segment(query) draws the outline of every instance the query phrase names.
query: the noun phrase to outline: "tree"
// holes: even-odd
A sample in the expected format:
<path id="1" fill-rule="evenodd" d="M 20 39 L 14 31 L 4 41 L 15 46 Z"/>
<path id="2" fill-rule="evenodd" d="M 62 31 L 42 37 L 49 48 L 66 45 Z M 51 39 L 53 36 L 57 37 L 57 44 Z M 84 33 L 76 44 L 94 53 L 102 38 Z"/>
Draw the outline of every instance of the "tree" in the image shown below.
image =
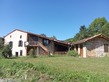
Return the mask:
<path id="1" fill-rule="evenodd" d="M 103 34 L 104 34 L 109 37 L 109 22 L 108 22 L 102 27 L 101 32 Z"/>
<path id="2" fill-rule="evenodd" d="M 53 36 L 49 38 L 52 38 L 50 39 L 56 40 L 58 39 L 54 36 Z"/>
<path id="3" fill-rule="evenodd" d="M 81 26 L 80 25 L 80 29 L 79 33 L 77 33 L 74 37 L 72 41 L 74 42 L 78 40 L 80 40 L 88 37 L 88 31 L 86 27 L 85 26 L 85 25 Z"/>
<path id="4" fill-rule="evenodd" d="M 73 41 L 74 42 L 78 40 L 80 40 L 80 34 L 78 33 L 74 36 Z"/>
<path id="5" fill-rule="evenodd" d="M 47 37 L 46 34 L 39 34 L 43 37 Z"/>
<path id="6" fill-rule="evenodd" d="M 86 38 L 93 36 L 97 34 L 102 33 L 108 36 L 109 36 L 109 32 L 108 34 L 109 28 L 109 24 L 105 18 L 103 17 L 101 18 L 97 18 L 92 22 L 88 28 L 85 27 L 85 25 L 81 26 L 80 25 L 80 30 L 74 37 L 74 38 L 67 39 L 67 41 L 73 42 Z"/>
<path id="7" fill-rule="evenodd" d="M 80 40 L 88 37 L 88 32 L 86 27 L 84 26 L 86 25 L 84 25 L 80 27 L 80 33 L 79 31 L 80 36 Z"/>
<path id="8" fill-rule="evenodd" d="M 103 17 L 101 18 L 97 18 L 91 23 L 89 27 L 89 31 L 87 32 L 89 32 L 89 36 L 93 36 L 97 34 L 101 33 L 101 30 L 103 26 L 107 23 L 107 20 Z"/>
<path id="9" fill-rule="evenodd" d="M 12 53 L 10 45 L 9 46 L 8 44 L 4 46 L 2 51 L 2 55 L 6 58 L 10 58 L 12 55 Z"/>
<path id="10" fill-rule="evenodd" d="M 0 38 L 0 49 L 3 48 L 3 40 L 4 39 Z"/>

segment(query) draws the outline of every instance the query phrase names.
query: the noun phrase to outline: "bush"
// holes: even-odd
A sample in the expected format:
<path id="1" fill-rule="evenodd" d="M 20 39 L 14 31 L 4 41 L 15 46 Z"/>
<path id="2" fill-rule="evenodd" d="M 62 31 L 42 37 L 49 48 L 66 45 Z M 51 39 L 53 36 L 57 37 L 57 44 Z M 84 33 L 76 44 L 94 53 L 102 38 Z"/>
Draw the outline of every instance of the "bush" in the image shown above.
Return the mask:
<path id="1" fill-rule="evenodd" d="M 77 51 L 71 50 L 70 52 L 69 50 L 67 54 L 70 56 L 77 57 L 79 56 L 79 55 Z"/>
<path id="2" fill-rule="evenodd" d="M 4 44 L 2 39 L 0 37 L 0 49 L 3 48 Z"/>
<path id="3" fill-rule="evenodd" d="M 3 48 L 2 52 L 2 56 L 6 58 L 8 58 L 12 57 L 12 53 L 10 45 L 5 45 Z"/>
<path id="4" fill-rule="evenodd" d="M 0 49 L 0 58 L 3 58 L 2 51 L 2 49 Z"/>

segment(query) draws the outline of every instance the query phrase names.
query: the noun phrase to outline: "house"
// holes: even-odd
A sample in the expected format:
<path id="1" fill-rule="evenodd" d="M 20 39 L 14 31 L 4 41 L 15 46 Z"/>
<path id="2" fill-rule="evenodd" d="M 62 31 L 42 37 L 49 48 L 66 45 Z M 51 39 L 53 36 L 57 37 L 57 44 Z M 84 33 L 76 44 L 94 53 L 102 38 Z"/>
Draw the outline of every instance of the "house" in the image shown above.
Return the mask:
<path id="1" fill-rule="evenodd" d="M 13 56 L 27 56 L 30 50 L 33 49 L 34 49 L 34 51 L 36 55 L 47 54 L 59 54 L 57 53 L 61 54 L 65 53 L 64 54 L 67 52 L 70 45 L 70 44 L 67 43 L 63 41 L 52 39 L 54 38 L 49 38 L 45 36 L 32 33 L 17 29 L 16 29 L 6 35 L 5 37 L 4 35 L 4 43 L 6 44 L 10 44 L 12 47 L 12 52 Z"/>
<path id="2" fill-rule="evenodd" d="M 89 38 L 84 39 L 76 42 L 72 43 L 73 47 L 74 50 L 78 52 L 78 55 L 79 53 L 81 57 L 101 57 L 109 54 L 109 38 L 106 36 L 102 34 L 98 34 L 98 35 L 93 36 Z"/>

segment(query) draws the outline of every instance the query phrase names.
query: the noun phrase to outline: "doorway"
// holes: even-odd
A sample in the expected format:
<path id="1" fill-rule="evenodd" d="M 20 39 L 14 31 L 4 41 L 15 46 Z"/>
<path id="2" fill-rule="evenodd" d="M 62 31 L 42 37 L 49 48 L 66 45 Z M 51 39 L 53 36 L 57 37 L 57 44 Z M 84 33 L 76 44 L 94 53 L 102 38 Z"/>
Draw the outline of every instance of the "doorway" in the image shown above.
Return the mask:
<path id="1" fill-rule="evenodd" d="M 83 57 L 83 44 L 80 44 L 80 56 Z"/>
<path id="2" fill-rule="evenodd" d="M 16 54 L 16 57 L 18 57 L 18 52 L 14 53 Z"/>

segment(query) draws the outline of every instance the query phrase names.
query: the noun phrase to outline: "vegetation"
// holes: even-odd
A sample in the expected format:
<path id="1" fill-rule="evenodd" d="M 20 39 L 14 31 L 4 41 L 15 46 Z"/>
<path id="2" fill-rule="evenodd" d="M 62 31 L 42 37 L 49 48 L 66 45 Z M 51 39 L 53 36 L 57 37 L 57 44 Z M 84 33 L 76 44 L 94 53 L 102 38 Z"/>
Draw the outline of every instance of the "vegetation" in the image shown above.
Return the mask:
<path id="1" fill-rule="evenodd" d="M 101 33 L 107 36 L 109 36 L 109 31 L 108 33 L 109 27 L 109 22 L 103 17 L 101 18 L 97 18 L 89 25 L 90 26 L 86 28 L 86 26 L 85 25 L 81 26 L 80 25 L 80 30 L 74 37 L 74 38 L 67 39 L 66 41 L 73 42 L 77 41 L 78 40 L 79 40 L 93 36 L 97 34 Z"/>
<path id="2" fill-rule="evenodd" d="M 5 45 L 3 44 L 3 40 L 0 38 L 0 58 L 5 57 L 6 58 L 10 58 L 12 56 L 11 45 L 7 45 L 9 44 Z"/>
<path id="3" fill-rule="evenodd" d="M 109 58 L 108 57 L 98 58 L 85 58 L 87 59 L 81 58 L 77 58 L 68 56 L 56 57 L 51 57 L 46 56 L 46 57 L 31 58 L 23 57 L 25 58 L 9 59 L 0 59 L 0 77 L 3 78 L 9 78 L 17 80 L 19 82 L 109 82 L 109 67 L 108 62 Z"/>
<path id="4" fill-rule="evenodd" d="M 0 58 L 4 57 L 3 56 L 2 54 L 3 48 L 4 47 L 2 38 L 0 38 Z"/>
<path id="5" fill-rule="evenodd" d="M 10 45 L 5 45 L 2 50 L 2 56 L 6 58 L 10 58 L 12 55 L 12 53 Z"/>
<path id="6" fill-rule="evenodd" d="M 0 50 L 3 46 L 3 41 L 1 37 L 0 40 Z"/>
<path id="7" fill-rule="evenodd" d="M 80 55 L 76 52 L 78 51 L 71 50 L 69 51 L 68 51 L 67 55 L 75 57 L 78 57 Z"/>
<path id="8" fill-rule="evenodd" d="M 41 57 L 40 56 L 36 58 L 30 58 L 37 56 L 33 53 L 35 52 L 32 48 L 29 53 L 29 55 L 32 57 L 25 57 L 13 59 L 0 59 L 0 78 L 7 78 L 12 79 L 12 82 L 14 81 L 15 82 L 109 82 L 109 62 L 108 64 L 109 57 L 97 58 L 77 58 L 77 56 L 79 56 L 77 52 L 73 51 L 70 51 L 66 54 L 71 56 L 56 56 L 52 55 Z M 84 25 L 80 27 L 80 31 L 73 38 L 66 40 L 71 42 L 79 40 L 89 37 L 90 37 L 96 34 L 102 33 L 108 36 L 109 36 L 109 31 L 108 33 L 109 27 L 109 22 L 104 18 L 96 18 L 90 25 L 87 29 L 85 25 Z M 5 47 L 0 39 L 0 56 L 2 56 L 6 58 L 10 58 L 12 56 L 11 49 L 10 45 L 5 45 Z M 42 34 L 43 37 L 46 37 L 46 35 Z M 54 36 L 50 38 L 52 38 L 57 39 Z"/>

